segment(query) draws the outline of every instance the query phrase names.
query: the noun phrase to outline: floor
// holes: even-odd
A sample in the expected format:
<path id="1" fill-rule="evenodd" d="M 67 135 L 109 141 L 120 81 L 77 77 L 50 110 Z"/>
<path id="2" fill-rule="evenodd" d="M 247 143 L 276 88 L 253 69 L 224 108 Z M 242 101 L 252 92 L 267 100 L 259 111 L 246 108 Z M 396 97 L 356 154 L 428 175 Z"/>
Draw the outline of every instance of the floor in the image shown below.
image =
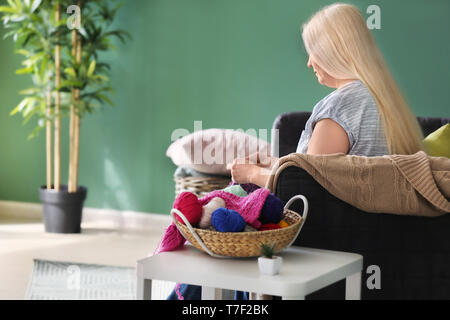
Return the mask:
<path id="1" fill-rule="evenodd" d="M 165 229 L 170 222 L 168 215 L 145 214 L 144 220 L 141 216 L 139 221 L 146 221 L 137 225 L 127 226 L 123 223 L 112 222 L 107 219 L 91 219 L 83 220 L 81 234 L 55 234 L 45 233 L 43 224 L 40 218 L 16 218 L 9 216 L 0 218 L 0 300 L 7 299 L 24 299 L 33 264 L 33 258 L 61 261 L 135 267 L 136 261 L 152 253 L 156 247 Z"/>

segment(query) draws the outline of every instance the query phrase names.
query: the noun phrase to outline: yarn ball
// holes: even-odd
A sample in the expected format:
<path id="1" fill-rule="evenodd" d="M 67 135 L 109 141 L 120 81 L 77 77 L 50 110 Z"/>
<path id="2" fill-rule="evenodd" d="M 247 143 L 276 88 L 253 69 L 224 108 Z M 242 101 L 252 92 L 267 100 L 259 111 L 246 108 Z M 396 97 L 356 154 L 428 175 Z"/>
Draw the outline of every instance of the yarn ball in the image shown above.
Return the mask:
<path id="1" fill-rule="evenodd" d="M 238 212 L 234 210 L 230 210 L 225 208 L 217 208 L 213 213 L 211 219 L 212 226 L 219 232 L 240 232 L 245 229 L 246 223 L 242 216 Z"/>
<path id="2" fill-rule="evenodd" d="M 200 221 L 202 214 L 202 207 L 196 195 L 190 192 L 183 192 L 178 195 L 173 204 L 173 208 L 177 209 L 182 212 L 191 225 L 196 225 Z M 184 223 L 181 218 L 177 215 L 175 215 L 178 222 Z"/>
<path id="3" fill-rule="evenodd" d="M 243 190 L 247 192 L 247 194 L 249 194 L 256 190 L 260 188 L 259 186 L 251 183 L 248 183 L 244 184 L 240 184 L 240 185 L 243 189 Z"/>
<path id="4" fill-rule="evenodd" d="M 220 208 L 224 208 L 226 207 L 225 202 L 222 198 L 218 197 L 213 197 L 207 204 L 202 207 L 202 215 L 198 225 L 201 228 L 208 229 L 211 225 L 211 218 L 212 214 L 216 209 Z"/>
<path id="5" fill-rule="evenodd" d="M 223 189 L 223 191 L 228 192 L 241 197 L 244 197 L 248 195 L 246 191 L 239 185 L 232 185 Z"/>
<path id="6" fill-rule="evenodd" d="M 284 228 L 289 226 L 289 225 L 285 220 L 281 220 L 278 224 L 281 228 Z"/>
<path id="7" fill-rule="evenodd" d="M 283 204 L 281 200 L 273 194 L 269 194 L 266 199 L 262 208 L 261 211 L 259 219 L 260 220 L 262 224 L 273 223 L 279 223 L 282 218 L 283 214 Z"/>
<path id="8" fill-rule="evenodd" d="M 244 230 L 244 232 L 255 232 L 258 230 L 256 229 L 255 228 L 248 224 L 247 224 Z"/>
<path id="9" fill-rule="evenodd" d="M 278 224 L 272 223 L 266 223 L 268 224 L 264 224 L 257 230 L 262 231 L 272 230 L 279 229 L 281 228 Z"/>

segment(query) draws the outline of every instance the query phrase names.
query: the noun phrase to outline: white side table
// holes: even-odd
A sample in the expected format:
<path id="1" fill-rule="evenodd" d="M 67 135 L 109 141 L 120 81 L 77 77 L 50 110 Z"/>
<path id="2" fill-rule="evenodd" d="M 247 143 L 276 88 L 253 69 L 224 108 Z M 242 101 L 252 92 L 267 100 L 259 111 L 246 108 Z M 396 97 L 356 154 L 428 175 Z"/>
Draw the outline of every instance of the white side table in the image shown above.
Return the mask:
<path id="1" fill-rule="evenodd" d="M 345 278 L 346 282 L 346 300 L 359 300 L 361 293 L 361 272 L 363 264 L 363 257 L 357 254 L 300 247 L 291 247 L 276 254 L 283 257 L 283 261 L 279 275 L 274 276 L 260 275 L 256 258 L 235 258 L 225 259 L 213 258 L 187 244 L 183 249 L 171 252 L 166 252 L 137 261 L 137 299 L 149 300 L 151 296 L 151 287 L 152 279 L 178 282 L 202 286 L 202 300 L 222 299 L 222 289 L 245 291 L 271 295 L 280 296 L 284 299 L 302 300 L 309 294 Z"/>

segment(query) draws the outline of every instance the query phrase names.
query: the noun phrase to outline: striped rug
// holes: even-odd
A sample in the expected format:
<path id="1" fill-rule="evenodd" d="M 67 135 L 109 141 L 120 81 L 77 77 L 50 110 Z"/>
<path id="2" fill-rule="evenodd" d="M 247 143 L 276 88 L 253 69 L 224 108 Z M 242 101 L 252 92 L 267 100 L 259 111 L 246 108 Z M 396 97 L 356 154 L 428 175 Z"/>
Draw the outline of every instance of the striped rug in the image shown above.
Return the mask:
<path id="1" fill-rule="evenodd" d="M 34 264 L 25 299 L 30 300 L 132 300 L 136 299 L 136 268 L 67 262 L 34 259 Z M 174 286 L 174 282 L 158 281 L 153 281 L 152 286 L 152 299 L 158 300 L 166 298 Z"/>

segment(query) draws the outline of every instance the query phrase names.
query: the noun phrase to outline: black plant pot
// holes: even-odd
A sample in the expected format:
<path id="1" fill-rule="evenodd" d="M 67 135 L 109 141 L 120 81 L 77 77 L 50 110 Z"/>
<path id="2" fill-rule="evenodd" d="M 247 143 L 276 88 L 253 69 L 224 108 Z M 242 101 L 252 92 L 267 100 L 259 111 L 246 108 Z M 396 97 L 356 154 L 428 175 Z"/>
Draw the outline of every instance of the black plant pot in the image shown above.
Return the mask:
<path id="1" fill-rule="evenodd" d="M 60 191 L 56 191 L 53 189 L 48 190 L 45 186 L 41 186 L 39 191 L 41 200 L 43 204 L 43 216 L 45 228 L 45 231 L 51 233 L 81 233 L 81 223 L 83 204 L 87 194 L 87 188 L 79 185 L 77 192 L 73 193 L 69 193 L 66 185 L 60 185 Z"/>

